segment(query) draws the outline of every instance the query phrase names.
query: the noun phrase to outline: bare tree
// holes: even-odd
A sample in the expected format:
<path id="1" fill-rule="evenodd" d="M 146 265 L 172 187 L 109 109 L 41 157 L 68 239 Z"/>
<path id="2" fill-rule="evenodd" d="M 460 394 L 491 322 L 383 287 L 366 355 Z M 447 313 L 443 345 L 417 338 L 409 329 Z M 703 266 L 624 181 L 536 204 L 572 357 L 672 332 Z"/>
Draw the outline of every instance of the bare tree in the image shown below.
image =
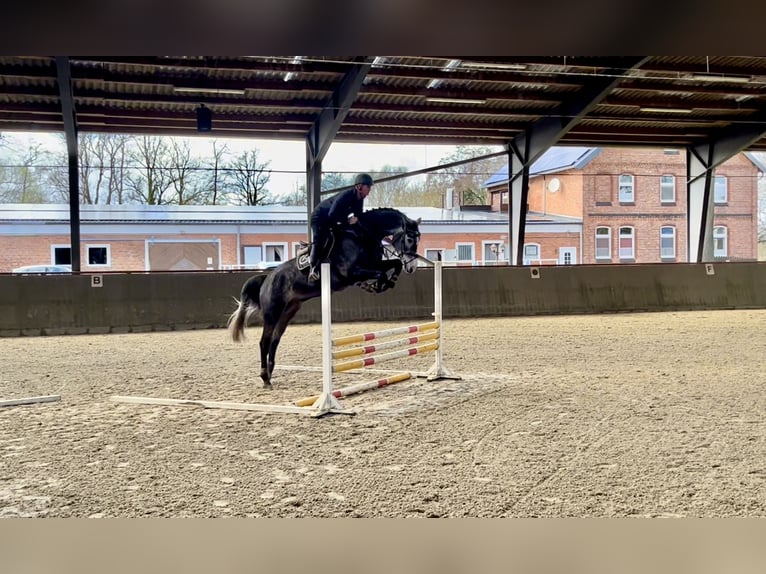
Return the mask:
<path id="1" fill-rule="evenodd" d="M 293 185 L 293 189 L 291 193 L 279 197 L 277 201 L 280 204 L 288 206 L 307 206 L 307 195 L 305 185 L 300 183 L 296 180 Z"/>
<path id="2" fill-rule="evenodd" d="M 205 204 L 207 195 L 200 184 L 199 171 L 201 166 L 200 161 L 192 157 L 188 141 L 175 139 L 170 140 L 167 169 L 170 175 L 170 185 L 173 192 L 173 200 L 168 202 L 181 205 Z"/>
<path id="3" fill-rule="evenodd" d="M 222 170 L 229 152 L 229 148 L 225 143 L 221 144 L 218 140 L 212 140 L 212 156 L 203 161 L 203 166 L 209 170 L 204 180 L 205 184 L 208 189 L 208 197 L 210 204 L 215 205 L 225 203 L 226 198 L 228 191 L 226 172 Z"/>
<path id="4" fill-rule="evenodd" d="M 402 205 L 402 203 L 409 193 L 410 178 L 403 178 L 385 182 L 375 182 L 367 199 L 367 204 L 371 206 L 381 207 Z M 375 173 L 374 179 L 408 172 L 407 168 L 403 166 L 396 166 L 386 165 L 381 168 L 370 171 Z"/>
<path id="5" fill-rule="evenodd" d="M 265 187 L 270 180 L 271 172 L 268 168 L 271 162 L 259 162 L 257 148 L 242 153 L 233 160 L 229 168 L 230 180 L 235 201 L 244 205 L 264 205 L 274 202 Z"/>
<path id="6" fill-rule="evenodd" d="M 127 157 L 127 147 L 131 137 L 124 134 L 106 134 L 104 138 L 104 152 L 103 156 L 109 168 L 107 195 L 105 203 L 110 204 L 122 204 L 124 200 L 128 158 Z"/>
<path id="7" fill-rule="evenodd" d="M 454 197 L 459 205 L 482 205 L 487 203 L 486 190 L 482 188 L 482 184 L 494 173 L 507 162 L 507 158 L 500 156 L 494 158 L 482 159 L 443 170 L 431 173 L 427 177 L 428 187 L 441 190 L 442 195 L 446 198 L 446 190 L 452 188 L 454 191 Z M 454 152 L 441 158 L 440 163 L 445 164 L 490 154 L 502 150 L 486 146 L 457 146 Z M 455 206 L 445 204 L 444 207 L 450 208 Z"/>
<path id="8" fill-rule="evenodd" d="M 140 136 L 133 139 L 133 144 L 130 157 L 136 168 L 136 172 L 126 179 L 131 201 L 152 205 L 169 204 L 167 196 L 171 186 L 172 178 L 170 172 L 164 167 L 169 163 L 168 158 L 170 154 L 168 142 L 165 138 L 154 136 Z"/>

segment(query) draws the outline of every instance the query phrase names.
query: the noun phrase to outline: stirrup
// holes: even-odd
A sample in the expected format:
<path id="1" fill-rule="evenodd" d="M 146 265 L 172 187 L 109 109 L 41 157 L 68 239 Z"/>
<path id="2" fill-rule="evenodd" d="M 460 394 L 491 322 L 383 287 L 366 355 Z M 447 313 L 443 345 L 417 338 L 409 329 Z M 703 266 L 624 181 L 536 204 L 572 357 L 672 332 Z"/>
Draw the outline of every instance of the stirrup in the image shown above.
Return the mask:
<path id="1" fill-rule="evenodd" d="M 310 281 L 318 281 L 320 278 L 319 272 L 317 268 L 316 267 L 312 267 L 309 272 L 308 279 Z"/>

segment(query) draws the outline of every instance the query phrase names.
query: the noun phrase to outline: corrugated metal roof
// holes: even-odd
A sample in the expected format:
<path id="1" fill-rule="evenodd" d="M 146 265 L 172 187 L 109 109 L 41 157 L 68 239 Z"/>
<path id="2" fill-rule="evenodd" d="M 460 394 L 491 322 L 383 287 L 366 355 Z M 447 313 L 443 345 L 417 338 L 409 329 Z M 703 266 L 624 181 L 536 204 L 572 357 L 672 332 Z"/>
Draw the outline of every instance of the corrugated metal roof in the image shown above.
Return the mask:
<path id="1" fill-rule="evenodd" d="M 196 135 L 195 107 L 204 103 L 213 113 L 212 135 L 305 139 L 326 107 L 335 113 L 333 96 L 347 76 L 371 65 L 334 140 L 442 144 L 504 144 L 549 115 L 568 112 L 568 100 L 586 91 L 599 76 L 616 80 L 561 138 L 561 145 L 668 145 L 691 146 L 709 140 L 717 129 L 763 123 L 766 111 L 766 56 L 651 56 L 632 69 L 637 60 L 599 56 L 509 56 L 505 57 L 433 56 L 335 57 L 323 56 L 70 56 L 73 98 L 80 131 Z M 0 56 L 0 130 L 64 130 L 55 59 L 48 56 Z M 766 137 L 760 137 L 748 149 L 766 151 Z M 428 101 L 431 97 L 448 98 L 448 102 Z M 196 89 L 192 93 L 175 88 Z"/>

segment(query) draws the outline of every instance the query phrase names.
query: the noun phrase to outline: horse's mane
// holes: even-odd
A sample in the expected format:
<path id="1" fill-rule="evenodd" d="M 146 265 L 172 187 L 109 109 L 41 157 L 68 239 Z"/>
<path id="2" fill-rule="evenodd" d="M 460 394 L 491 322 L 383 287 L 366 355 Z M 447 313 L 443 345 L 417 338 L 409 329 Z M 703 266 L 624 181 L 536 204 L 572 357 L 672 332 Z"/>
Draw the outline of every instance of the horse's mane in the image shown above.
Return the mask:
<path id="1" fill-rule="evenodd" d="M 400 218 L 407 224 L 413 223 L 415 222 L 404 214 L 404 213 L 397 209 L 389 207 L 377 207 L 363 212 L 359 217 L 363 220 L 368 219 L 375 220 L 383 216 L 392 216 L 394 215 Z"/>
<path id="2" fill-rule="evenodd" d="M 376 214 L 381 214 L 394 213 L 398 215 L 404 215 L 402 212 L 394 208 L 388 207 L 379 207 L 364 211 L 363 210 L 363 215 L 366 216 Z"/>

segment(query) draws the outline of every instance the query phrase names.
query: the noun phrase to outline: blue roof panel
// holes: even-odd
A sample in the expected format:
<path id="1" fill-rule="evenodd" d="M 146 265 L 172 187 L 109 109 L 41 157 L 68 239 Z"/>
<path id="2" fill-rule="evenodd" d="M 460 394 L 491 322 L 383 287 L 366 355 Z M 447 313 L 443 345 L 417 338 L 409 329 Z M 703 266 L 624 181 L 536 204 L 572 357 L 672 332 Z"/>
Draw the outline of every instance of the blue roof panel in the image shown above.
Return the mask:
<path id="1" fill-rule="evenodd" d="M 539 158 L 532 165 L 530 169 L 530 176 L 535 176 L 547 173 L 554 173 L 573 168 L 581 169 L 595 157 L 600 152 L 600 148 L 594 147 L 579 147 L 560 146 L 550 148 Z M 484 188 L 508 182 L 508 165 L 505 165 L 482 184 Z"/>

